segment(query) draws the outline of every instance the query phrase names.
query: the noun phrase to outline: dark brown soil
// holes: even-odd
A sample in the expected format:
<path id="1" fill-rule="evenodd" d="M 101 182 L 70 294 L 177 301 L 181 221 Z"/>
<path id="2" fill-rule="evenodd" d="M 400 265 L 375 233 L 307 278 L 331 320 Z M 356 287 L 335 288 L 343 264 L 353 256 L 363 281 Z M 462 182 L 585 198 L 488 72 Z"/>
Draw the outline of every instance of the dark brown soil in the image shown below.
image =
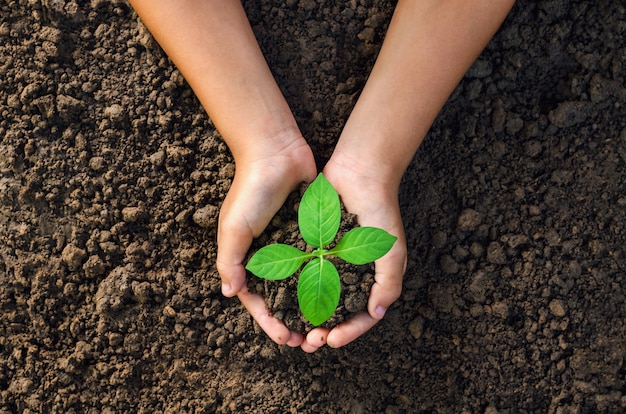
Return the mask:
<path id="1" fill-rule="evenodd" d="M 319 326 L 331 328 L 348 319 L 358 313 L 367 311 L 367 304 L 370 289 L 374 281 L 374 267 L 372 263 L 364 265 L 354 265 L 346 262 L 336 257 L 329 257 L 341 276 L 341 295 L 339 303 L 334 315 Z M 263 296 L 267 307 L 277 319 L 281 319 L 289 329 L 300 332 L 310 331 L 314 327 L 300 312 L 297 298 L 298 272 L 285 280 L 275 281 L 263 280 L 250 274 L 247 285 L 250 290 Z M 313 248 L 307 245 L 301 236 L 298 225 L 298 206 L 306 188 L 304 184 L 300 190 L 291 194 L 283 206 L 277 213 L 264 233 L 253 242 L 248 257 L 252 256 L 260 247 L 275 243 L 282 243 L 294 246 L 303 251 L 311 252 Z M 339 229 L 334 242 L 327 246 L 330 250 L 349 230 L 358 227 L 356 216 L 346 211 L 345 207 L 341 204 L 342 217 Z"/>
<path id="2" fill-rule="evenodd" d="M 618 413 L 626 410 L 626 9 L 621 1 L 519 1 L 504 25 L 450 98 L 407 172 L 400 194 L 410 253 L 403 294 L 381 323 L 354 343 L 337 350 L 325 348 L 312 355 L 273 343 L 259 330 L 237 300 L 221 297 L 215 265 L 215 219 L 235 169 L 230 154 L 184 80 L 124 1 L 7 0 L 0 5 L 0 413 Z M 393 6 L 392 1 L 245 1 L 252 23 L 272 68 L 322 166 L 328 156 L 379 49 Z"/>

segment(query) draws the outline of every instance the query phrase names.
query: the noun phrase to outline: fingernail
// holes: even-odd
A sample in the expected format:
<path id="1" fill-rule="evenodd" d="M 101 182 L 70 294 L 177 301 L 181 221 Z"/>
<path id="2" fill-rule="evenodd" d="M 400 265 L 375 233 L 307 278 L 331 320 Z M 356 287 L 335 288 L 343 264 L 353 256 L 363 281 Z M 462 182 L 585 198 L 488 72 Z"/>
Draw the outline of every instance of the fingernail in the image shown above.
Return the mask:
<path id="1" fill-rule="evenodd" d="M 227 295 L 231 292 L 232 288 L 231 284 L 227 283 L 223 283 L 225 284 L 222 284 L 222 293 L 223 295 Z"/>
<path id="2" fill-rule="evenodd" d="M 375 313 L 378 318 L 378 319 L 382 319 L 384 316 L 386 312 L 386 310 L 382 305 L 381 307 L 380 305 L 375 308 Z"/>

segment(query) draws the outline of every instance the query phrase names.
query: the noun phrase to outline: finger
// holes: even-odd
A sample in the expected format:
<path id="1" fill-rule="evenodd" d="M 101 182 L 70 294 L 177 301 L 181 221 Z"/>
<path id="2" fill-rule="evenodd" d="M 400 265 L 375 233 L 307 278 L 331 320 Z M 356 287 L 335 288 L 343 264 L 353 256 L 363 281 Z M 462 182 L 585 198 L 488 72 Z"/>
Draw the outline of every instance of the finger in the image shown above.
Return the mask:
<path id="1" fill-rule="evenodd" d="M 325 344 L 330 330 L 325 328 L 315 328 L 306 335 L 301 347 L 304 352 L 311 353 L 316 351 Z"/>
<path id="2" fill-rule="evenodd" d="M 313 329 L 308 333 L 306 337 L 306 341 L 312 345 L 318 348 L 326 344 L 327 338 L 330 331 L 329 329 L 325 328 L 318 327 Z"/>
<path id="3" fill-rule="evenodd" d="M 367 313 L 363 312 L 358 314 L 350 320 L 339 325 L 331 330 L 328 334 L 326 343 L 333 348 L 338 348 L 344 346 L 358 338 L 374 326 L 378 321 L 378 319 L 374 319 Z"/>
<path id="4" fill-rule="evenodd" d="M 242 289 L 245 284 L 246 278 L 246 273 L 243 262 L 248 249 L 252 241 L 251 237 L 249 238 L 244 234 L 229 231 L 222 228 L 218 231 L 218 249 L 216 261 L 216 266 L 222 282 L 222 292 L 225 296 L 230 297 L 234 296 Z"/>
<path id="5" fill-rule="evenodd" d="M 243 263 L 254 238 L 262 232 L 288 195 L 288 189 L 283 189 L 275 195 L 273 191 L 261 190 L 262 185 L 256 181 L 260 177 L 254 176 L 252 181 L 241 179 L 236 176 L 220 210 L 217 237 L 218 249 L 216 263 L 218 272 L 222 280 L 222 291 L 224 295 L 230 297 L 236 295 L 245 284 L 246 274 Z"/>
<path id="6" fill-rule="evenodd" d="M 237 208 L 232 200 L 234 197 L 230 191 L 225 200 L 220 212 L 217 234 L 217 243 L 218 247 L 217 251 L 216 266 L 222 282 L 222 292 L 225 296 L 230 297 L 234 296 L 241 290 L 245 283 L 246 278 L 246 274 L 243 262 L 253 239 L 252 231 L 249 226 L 247 220 L 237 212 Z"/>
<path id="7" fill-rule="evenodd" d="M 223 266 L 220 275 L 224 275 L 222 278 L 222 283 L 221 290 L 223 295 L 227 297 L 232 297 L 238 294 L 245 282 L 245 269 L 242 264 L 239 266 L 231 266 L 230 270 L 226 270 Z"/>
<path id="8" fill-rule="evenodd" d="M 283 322 L 273 317 L 266 307 L 264 299 L 260 296 L 249 292 L 245 286 L 238 292 L 238 297 L 250 314 L 263 330 L 272 340 L 278 344 L 294 344 L 291 346 L 299 346 L 298 340 L 297 336 L 292 337 L 292 332 L 285 326 Z M 303 340 L 300 337 L 300 342 Z"/>
<path id="9" fill-rule="evenodd" d="M 406 268 L 406 247 L 403 237 L 399 237 L 399 243 L 386 256 L 376 262 L 376 280 L 371 289 L 368 304 L 368 313 L 363 312 L 358 314 L 353 318 L 332 329 L 327 336 L 326 343 L 331 347 L 336 348 L 341 347 L 355 340 L 374 326 L 377 322 L 383 318 L 388 308 L 399 296 L 401 292 L 403 275 Z"/>
<path id="10" fill-rule="evenodd" d="M 402 289 L 402 284 L 407 262 L 406 244 L 402 235 L 388 254 L 375 262 L 375 282 L 372 286 L 368 303 L 368 311 L 371 317 L 378 320 L 383 318 L 387 310 L 400 296 Z"/>
<path id="11" fill-rule="evenodd" d="M 311 344 L 307 342 L 306 337 L 305 339 L 300 346 L 303 351 L 307 353 L 313 353 L 319 349 L 319 347 L 314 346 Z"/>
<path id="12" fill-rule="evenodd" d="M 291 347 L 296 347 L 301 346 L 304 340 L 304 335 L 301 334 L 297 332 L 290 332 L 290 338 L 287 342 L 287 345 Z"/>

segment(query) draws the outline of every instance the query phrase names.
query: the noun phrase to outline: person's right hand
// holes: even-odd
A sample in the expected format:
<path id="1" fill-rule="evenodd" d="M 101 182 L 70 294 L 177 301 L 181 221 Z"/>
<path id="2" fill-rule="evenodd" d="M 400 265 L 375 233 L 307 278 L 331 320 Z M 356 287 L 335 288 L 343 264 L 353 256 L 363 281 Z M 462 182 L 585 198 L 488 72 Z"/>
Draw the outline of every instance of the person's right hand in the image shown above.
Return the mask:
<path id="1" fill-rule="evenodd" d="M 281 321 L 273 317 L 266 308 L 264 300 L 261 296 L 250 293 L 246 286 L 246 271 L 243 263 L 253 239 L 262 232 L 285 201 L 290 192 L 302 183 L 314 181 L 317 171 L 312 152 L 305 140 L 301 137 L 288 147 L 276 152 L 267 151 L 267 148 L 260 148 L 259 155 L 243 162 L 237 162 L 235 176 L 220 211 L 217 238 L 218 247 L 216 265 L 222 281 L 222 293 L 228 297 L 237 295 L 249 312 L 261 327 L 275 342 L 292 346 L 299 346 L 303 339 L 302 334 L 290 331 Z"/>
<path id="2" fill-rule="evenodd" d="M 404 230 L 398 202 L 398 186 L 379 177 L 375 163 L 366 164 L 367 169 L 358 167 L 357 162 L 339 163 L 333 156 L 324 169 L 324 174 L 338 192 L 347 211 L 356 215 L 359 225 L 381 228 L 398 237 L 391 250 L 383 257 L 375 261 L 375 282 L 371 288 L 366 312 L 360 312 L 351 319 L 331 329 L 317 327 L 309 331 L 300 345 L 305 352 L 314 352 L 325 344 L 335 348 L 343 346 L 353 341 L 366 332 L 382 319 L 389 307 L 397 300 L 401 293 L 402 283 L 407 261 L 407 250 Z"/>

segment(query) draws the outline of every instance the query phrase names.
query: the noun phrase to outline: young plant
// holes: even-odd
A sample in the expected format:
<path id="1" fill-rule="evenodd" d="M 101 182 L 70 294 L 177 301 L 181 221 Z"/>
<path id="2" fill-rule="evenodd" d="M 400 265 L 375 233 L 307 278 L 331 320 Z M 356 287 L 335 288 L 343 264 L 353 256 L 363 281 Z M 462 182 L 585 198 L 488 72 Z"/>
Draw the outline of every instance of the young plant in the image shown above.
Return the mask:
<path id="1" fill-rule="evenodd" d="M 298 225 L 304 241 L 315 249 L 311 252 L 304 252 L 292 246 L 278 243 L 265 246 L 258 250 L 249 260 L 246 269 L 260 278 L 271 280 L 281 280 L 290 277 L 309 259 L 300 273 L 297 288 L 298 303 L 303 315 L 315 326 L 322 324 L 332 316 L 338 306 L 340 295 L 340 279 L 337 269 L 327 258 L 335 256 L 353 264 L 360 265 L 375 261 L 386 254 L 398 239 L 384 230 L 373 227 L 358 227 L 350 230 L 331 248 L 327 249 L 337 236 L 341 219 L 341 210 L 339 196 L 328 180 L 320 173 L 303 195 L 298 212 Z"/>

